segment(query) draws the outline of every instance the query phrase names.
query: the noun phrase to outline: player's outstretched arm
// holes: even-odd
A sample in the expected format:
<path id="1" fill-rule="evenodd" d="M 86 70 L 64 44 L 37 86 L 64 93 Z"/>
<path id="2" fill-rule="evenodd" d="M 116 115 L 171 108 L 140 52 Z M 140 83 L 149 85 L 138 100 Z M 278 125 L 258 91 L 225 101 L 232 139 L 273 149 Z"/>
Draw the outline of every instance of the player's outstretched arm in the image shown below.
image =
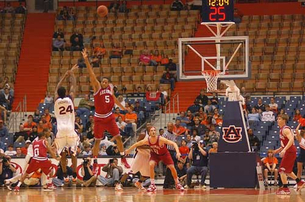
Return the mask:
<path id="1" fill-rule="evenodd" d="M 75 96 L 76 83 L 76 79 L 73 71 L 79 67 L 77 66 L 79 65 L 75 64 L 70 71 L 71 81 L 72 85 L 71 83 L 70 93 L 69 93 L 72 99 L 73 100 Z"/>
<path id="2" fill-rule="evenodd" d="M 96 75 L 95 75 L 92 67 L 89 61 L 87 50 L 88 49 L 83 49 L 82 54 L 87 68 L 89 73 L 90 78 L 90 82 L 92 85 L 94 92 L 95 94 L 101 87 L 100 82 L 97 80 Z"/>
<path id="3" fill-rule="evenodd" d="M 300 134 L 299 129 L 301 125 L 302 124 L 299 124 L 296 129 L 295 131 L 296 133 L 296 138 L 299 143 L 301 142 L 302 138 Z"/>
<path id="4" fill-rule="evenodd" d="M 47 149 L 50 154 L 51 154 L 52 158 L 54 158 L 54 159 L 59 161 L 60 159 L 61 158 L 57 157 L 53 150 L 53 148 L 46 143 L 45 144 Z"/>
<path id="5" fill-rule="evenodd" d="M 125 150 L 125 154 L 128 155 L 126 154 L 130 154 L 130 152 L 134 150 L 136 148 L 143 145 L 147 145 L 148 144 L 148 140 L 146 139 L 144 139 L 140 141 L 135 143 L 136 144 L 134 144 L 129 148 Z"/>
<path id="6" fill-rule="evenodd" d="M 65 78 L 66 80 L 66 78 L 69 74 L 70 69 L 69 71 L 68 69 L 68 72 L 67 70 L 61 79 L 60 79 L 59 83 L 58 83 L 56 88 L 55 91 L 55 97 L 54 95 L 55 101 L 57 99 L 58 95 L 57 93 L 58 89 L 62 84 L 64 80 Z"/>

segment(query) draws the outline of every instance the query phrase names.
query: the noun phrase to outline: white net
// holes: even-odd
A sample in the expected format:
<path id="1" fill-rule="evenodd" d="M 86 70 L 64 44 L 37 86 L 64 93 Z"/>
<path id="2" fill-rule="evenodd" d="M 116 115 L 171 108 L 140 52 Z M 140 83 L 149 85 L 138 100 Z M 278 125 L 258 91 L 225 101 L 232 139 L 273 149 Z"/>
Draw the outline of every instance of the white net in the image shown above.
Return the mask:
<path id="1" fill-rule="evenodd" d="M 202 74 L 205 78 L 207 85 L 207 92 L 213 92 L 217 90 L 217 81 L 219 76 L 219 72 L 215 71 L 211 71 L 207 72 L 206 71 L 202 72 Z"/>

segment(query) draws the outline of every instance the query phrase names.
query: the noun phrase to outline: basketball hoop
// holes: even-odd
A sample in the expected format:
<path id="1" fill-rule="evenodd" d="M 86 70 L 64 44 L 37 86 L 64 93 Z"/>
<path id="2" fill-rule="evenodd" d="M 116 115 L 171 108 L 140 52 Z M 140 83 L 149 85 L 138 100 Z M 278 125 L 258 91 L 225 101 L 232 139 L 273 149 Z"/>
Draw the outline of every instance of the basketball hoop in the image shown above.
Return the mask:
<path id="1" fill-rule="evenodd" d="M 203 75 L 206 81 L 207 85 L 207 92 L 213 92 L 217 90 L 217 82 L 219 75 L 220 71 L 218 70 L 205 70 L 207 71 L 202 71 L 202 75 Z"/>

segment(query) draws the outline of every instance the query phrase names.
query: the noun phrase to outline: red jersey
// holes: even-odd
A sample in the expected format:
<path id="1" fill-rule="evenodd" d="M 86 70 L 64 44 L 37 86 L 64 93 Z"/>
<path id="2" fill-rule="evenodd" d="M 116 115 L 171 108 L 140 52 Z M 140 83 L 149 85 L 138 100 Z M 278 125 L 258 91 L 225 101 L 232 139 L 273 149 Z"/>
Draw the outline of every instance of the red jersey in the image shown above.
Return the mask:
<path id="1" fill-rule="evenodd" d="M 282 131 L 285 129 L 289 129 L 293 135 L 291 128 L 288 126 L 283 126 L 280 130 L 280 135 L 281 145 L 283 148 L 288 144 L 289 140 L 286 136 L 283 135 Z M 293 141 L 293 145 L 291 145 L 291 147 L 287 149 L 286 153 L 287 152 L 295 152 L 296 154 L 297 150 L 295 146 Z"/>
<path id="2" fill-rule="evenodd" d="M 47 156 L 47 150 L 46 141 L 44 140 L 34 140 L 32 144 L 33 150 L 33 159 L 40 161 L 43 161 L 48 159 Z"/>
<path id="3" fill-rule="evenodd" d="M 160 144 L 159 146 L 159 140 L 160 136 L 158 136 L 157 139 L 156 143 L 154 144 L 153 145 L 150 141 L 150 136 L 148 139 L 149 145 L 151 149 L 151 152 L 156 154 L 159 155 L 163 155 L 167 153 L 168 153 L 168 152 L 167 148 L 165 144 L 161 146 Z"/>
<path id="4" fill-rule="evenodd" d="M 115 102 L 112 93 L 112 88 L 109 84 L 106 88 L 100 88 L 94 95 L 95 113 L 95 115 L 94 116 L 98 118 L 106 118 L 112 115 L 112 111 L 114 107 Z"/>

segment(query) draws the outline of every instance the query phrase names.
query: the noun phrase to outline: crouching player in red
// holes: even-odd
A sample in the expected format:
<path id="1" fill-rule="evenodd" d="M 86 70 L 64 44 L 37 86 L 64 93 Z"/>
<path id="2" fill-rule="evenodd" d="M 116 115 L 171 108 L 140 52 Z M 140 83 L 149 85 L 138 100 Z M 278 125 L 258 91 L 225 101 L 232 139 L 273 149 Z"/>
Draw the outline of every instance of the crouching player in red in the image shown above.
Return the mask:
<path id="1" fill-rule="evenodd" d="M 176 189 L 183 191 L 184 189 L 180 183 L 179 184 L 179 179 L 177 175 L 177 172 L 174 166 L 174 163 L 168 150 L 166 144 L 174 146 L 176 153 L 177 159 L 180 159 L 181 153 L 180 155 L 179 149 L 176 143 L 165 138 L 157 135 L 156 132 L 156 127 L 151 127 L 149 133 L 149 137 L 142 140 L 134 144 L 128 149 L 125 152 L 125 154 L 129 154 L 132 150 L 140 146 L 145 145 L 149 145 L 151 149 L 150 154 L 151 154 L 149 164 L 150 176 L 151 184 L 149 188 L 147 190 L 148 192 L 152 192 L 156 191 L 155 178 L 155 174 L 154 169 L 156 165 L 158 165 L 159 161 L 162 161 L 171 171 L 171 173 L 175 181 L 176 185 Z"/>
<path id="2" fill-rule="evenodd" d="M 278 117 L 277 122 L 280 128 L 280 133 L 281 147 L 273 152 L 275 153 L 279 153 L 282 158 L 282 160 L 279 169 L 280 176 L 283 184 L 283 187 L 279 188 L 279 190 L 275 193 L 278 195 L 290 195 L 290 191 L 288 187 L 288 183 L 287 176 L 295 180 L 296 180 L 297 186 L 297 191 L 301 190 L 304 187 L 305 183 L 304 181 L 299 179 L 293 172 L 293 168 L 297 155 L 297 150 L 294 144 L 294 138 L 293 133 L 290 127 L 286 125 L 287 121 L 289 120 L 289 116 L 286 114 L 279 114 Z"/>
<path id="3" fill-rule="evenodd" d="M 47 184 L 43 188 L 44 191 L 50 191 L 53 189 L 53 185 L 51 184 L 52 180 L 47 178 L 52 170 L 52 164 L 50 160 L 48 160 L 47 153 L 48 151 L 54 159 L 59 160 L 56 156 L 52 149 L 48 144 L 46 140 L 46 133 L 43 132 L 43 133 L 38 134 L 39 138 L 38 140 L 34 140 L 32 144 L 33 148 L 33 156 L 29 163 L 29 165 L 27 169 L 23 175 L 15 188 L 15 191 L 19 191 L 21 185 L 28 175 L 40 169 L 41 169 L 42 173 L 43 173 L 41 177 L 46 177 L 47 179 Z"/>

